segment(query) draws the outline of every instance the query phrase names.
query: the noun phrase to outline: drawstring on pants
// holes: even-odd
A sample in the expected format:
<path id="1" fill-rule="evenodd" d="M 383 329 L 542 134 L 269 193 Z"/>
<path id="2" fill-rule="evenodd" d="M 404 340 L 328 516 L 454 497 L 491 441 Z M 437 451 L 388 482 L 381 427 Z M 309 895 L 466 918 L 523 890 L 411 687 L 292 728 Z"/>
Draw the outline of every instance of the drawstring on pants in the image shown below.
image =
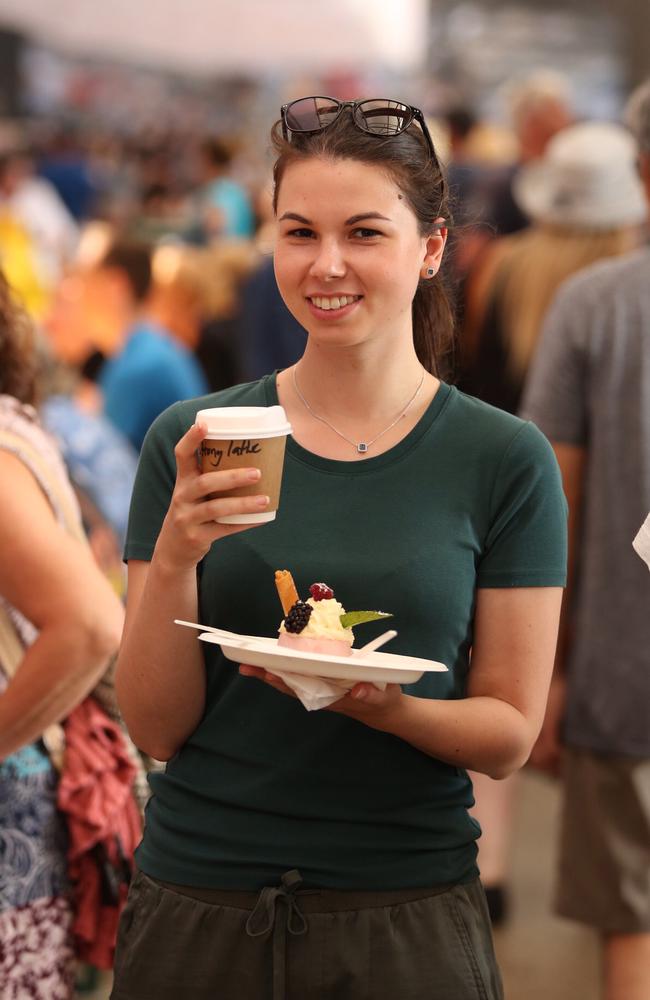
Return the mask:
<path id="1" fill-rule="evenodd" d="M 282 875 L 280 886 L 262 888 L 256 904 L 246 923 L 246 932 L 252 939 L 273 932 L 273 1000 L 285 1000 L 286 978 L 286 933 L 297 936 L 307 933 L 308 923 L 298 904 L 295 894 L 304 880 L 298 871 L 294 869 Z M 279 915 L 276 908 L 280 902 L 284 904 Z"/>

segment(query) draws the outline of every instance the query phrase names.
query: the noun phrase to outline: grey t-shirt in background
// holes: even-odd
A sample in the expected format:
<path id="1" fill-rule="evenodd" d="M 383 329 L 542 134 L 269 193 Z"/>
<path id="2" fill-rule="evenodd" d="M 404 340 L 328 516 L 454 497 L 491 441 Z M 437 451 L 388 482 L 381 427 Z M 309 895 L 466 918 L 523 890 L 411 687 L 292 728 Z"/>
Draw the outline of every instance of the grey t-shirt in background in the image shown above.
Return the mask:
<path id="1" fill-rule="evenodd" d="M 587 452 L 579 559 L 575 598 L 575 633 L 568 664 L 569 688 L 565 735 L 568 743 L 602 752 L 647 756 L 650 752 L 650 576 L 631 544 L 650 507 L 650 251 L 646 249 L 590 267 L 564 284 L 548 313 L 523 399 L 522 416 L 535 422 L 551 441 L 585 447 Z"/>

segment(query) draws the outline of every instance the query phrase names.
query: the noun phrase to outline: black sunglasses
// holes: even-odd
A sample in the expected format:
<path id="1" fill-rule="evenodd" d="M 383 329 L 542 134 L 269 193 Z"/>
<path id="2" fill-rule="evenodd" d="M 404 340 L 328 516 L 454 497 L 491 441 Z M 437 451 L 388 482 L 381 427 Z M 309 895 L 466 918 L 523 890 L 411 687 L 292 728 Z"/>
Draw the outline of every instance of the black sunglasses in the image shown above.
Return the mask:
<path id="1" fill-rule="evenodd" d="M 282 130 L 285 141 L 290 139 L 289 133 L 317 133 L 324 130 L 337 120 L 345 108 L 352 108 L 352 120 L 359 129 L 369 134 L 384 138 L 398 135 L 403 132 L 415 121 L 419 124 L 425 138 L 432 161 L 440 169 L 439 162 L 434 149 L 433 142 L 421 110 L 397 101 L 385 99 L 369 99 L 347 102 L 324 96 L 311 96 L 295 100 L 281 107 Z"/>

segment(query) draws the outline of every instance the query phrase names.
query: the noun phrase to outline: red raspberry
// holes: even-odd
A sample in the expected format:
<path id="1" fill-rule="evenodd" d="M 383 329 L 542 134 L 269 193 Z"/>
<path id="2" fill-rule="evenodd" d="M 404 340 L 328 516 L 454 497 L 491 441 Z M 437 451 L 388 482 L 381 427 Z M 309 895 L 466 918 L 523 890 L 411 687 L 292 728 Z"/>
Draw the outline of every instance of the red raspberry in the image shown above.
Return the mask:
<path id="1" fill-rule="evenodd" d="M 322 600 L 328 600 L 334 598 L 334 592 L 327 584 L 320 582 L 311 585 L 309 589 L 310 594 L 314 601 L 318 602 Z"/>

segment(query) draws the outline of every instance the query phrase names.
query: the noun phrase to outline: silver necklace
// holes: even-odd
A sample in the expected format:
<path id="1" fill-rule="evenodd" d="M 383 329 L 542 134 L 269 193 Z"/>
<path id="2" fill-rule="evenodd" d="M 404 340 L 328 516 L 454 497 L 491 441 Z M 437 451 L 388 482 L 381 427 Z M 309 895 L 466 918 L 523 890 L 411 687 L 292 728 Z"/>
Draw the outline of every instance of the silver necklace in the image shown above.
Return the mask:
<path id="1" fill-rule="evenodd" d="M 404 408 L 394 420 L 382 431 L 369 441 L 363 441 L 355 442 L 340 431 L 324 417 L 316 413 L 303 395 L 298 385 L 296 374 L 296 365 L 292 370 L 293 384 L 297 395 L 310 414 L 317 420 L 325 424 L 336 434 L 354 447 L 361 454 L 366 453 L 373 444 L 387 433 L 404 417 L 415 401 L 422 387 L 426 372 L 423 367 L 421 380 L 414 393 Z"/>

